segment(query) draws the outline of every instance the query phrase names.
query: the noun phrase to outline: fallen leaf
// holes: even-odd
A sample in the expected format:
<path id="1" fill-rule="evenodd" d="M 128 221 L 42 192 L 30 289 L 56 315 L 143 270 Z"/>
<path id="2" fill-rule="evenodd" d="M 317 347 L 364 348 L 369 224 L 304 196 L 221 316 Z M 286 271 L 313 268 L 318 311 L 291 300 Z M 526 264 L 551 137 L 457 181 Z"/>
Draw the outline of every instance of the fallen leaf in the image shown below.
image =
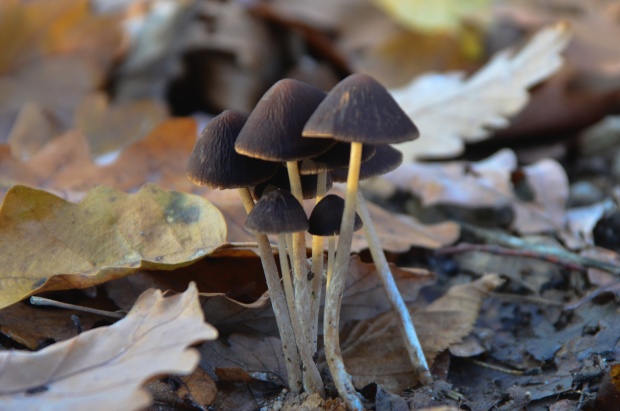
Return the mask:
<path id="1" fill-rule="evenodd" d="M 34 307 L 26 304 L 19 303 L 0 309 L 0 333 L 31 350 L 35 350 L 43 344 L 51 340 L 62 341 L 74 337 L 78 332 L 75 323 L 71 320 L 71 315 L 78 315 L 80 323 L 85 330 L 91 329 L 95 323 L 105 319 L 98 315 L 70 310 L 58 310 Z"/>
<path id="2" fill-rule="evenodd" d="M 0 146 L 0 189 L 17 184 L 24 184 L 57 192 L 84 192 L 99 184 L 127 191 L 136 190 L 147 182 L 153 182 L 167 189 L 189 192 L 196 187 L 185 177 L 185 165 L 196 139 L 196 121 L 190 118 L 178 118 L 167 120 L 158 125 L 143 139 L 131 145 L 121 152 L 115 162 L 105 166 L 98 166 L 92 161 L 87 140 L 83 133 L 74 130 L 54 139 L 29 160 L 23 162 L 13 157 L 9 150 Z"/>
<path id="3" fill-rule="evenodd" d="M 128 101 L 111 104 L 104 93 L 95 93 L 85 97 L 75 110 L 73 124 L 75 129 L 82 131 L 87 137 L 90 150 L 94 157 L 120 149 L 142 139 L 158 125 L 167 118 L 167 109 L 162 101 L 151 99 L 147 99 Z"/>
<path id="4" fill-rule="evenodd" d="M 421 135 L 415 142 L 401 144 L 397 146 L 403 153 L 406 160 L 449 157 L 461 154 L 465 143 L 481 141 L 489 136 L 489 129 L 505 128 L 509 123 L 508 117 L 515 114 L 525 106 L 528 100 L 527 89 L 544 80 L 560 68 L 562 61 L 560 54 L 565 48 L 571 35 L 568 25 L 561 23 L 541 30 L 522 48 L 516 52 L 506 50 L 495 55 L 488 64 L 468 79 L 464 79 L 464 74 L 460 72 L 441 74 L 428 74 L 417 78 L 404 87 L 391 90 L 392 95 L 419 128 Z"/>
<path id="5" fill-rule="evenodd" d="M 40 291 L 87 287 L 130 274 L 142 268 L 153 269 L 171 269 L 188 264 L 211 252 L 225 242 L 226 228 L 222 215 L 212 204 L 197 196 L 162 190 L 153 185 L 145 185 L 138 193 L 128 194 L 102 186 L 91 190 L 80 204 L 69 203 L 49 193 L 23 186 L 15 186 L 8 192 L 0 209 L 0 285 L 4 291 L 0 297 L 0 307 L 5 307 Z"/>
<path id="6" fill-rule="evenodd" d="M 398 22 L 413 29 L 432 32 L 444 30 L 454 30 L 459 28 L 465 18 L 481 12 L 485 10 L 492 4 L 492 0 L 477 0 L 465 2 L 457 0 L 446 0 L 430 2 L 419 0 L 374 0 L 375 5 L 376 4 Z"/>
<path id="7" fill-rule="evenodd" d="M 0 403 L 3 409 L 37 410 L 48 408 L 70 410 L 83 410 L 86 403 L 91 411 L 115 409 L 137 410 L 147 406 L 150 401 L 148 394 L 140 387 L 148 378 L 165 373 L 190 373 L 199 362 L 199 353 L 187 347 L 198 342 L 217 338 L 217 331 L 205 322 L 198 300 L 196 286 L 191 284 L 185 293 L 167 298 L 158 290 L 151 290 L 143 294 L 126 317 L 113 325 L 85 332 L 70 340 L 58 343 L 34 353 L 16 351 L 0 352 Z"/>
<path id="8" fill-rule="evenodd" d="M 205 408 L 213 403 L 217 394 L 217 388 L 215 383 L 213 380 L 202 368 L 198 367 L 191 375 L 182 377 L 180 378 L 182 385 L 177 389 L 176 393 L 181 400 L 201 408 Z"/>
<path id="9" fill-rule="evenodd" d="M 26 102 L 20 110 L 18 115 L 7 139 L 12 154 L 17 158 L 26 159 L 30 157 L 40 150 L 43 146 L 51 140 L 55 133 L 55 127 L 52 121 L 42 107 L 38 104 L 34 102 Z"/>
<path id="10" fill-rule="evenodd" d="M 510 206 L 515 214 L 511 226 L 520 233 L 527 234 L 548 231 L 562 231 L 565 227 L 565 208 L 568 197 L 568 179 L 562 166 L 554 160 L 544 159 L 534 164 L 518 169 L 516 155 L 510 149 L 503 149 L 487 159 L 473 163 L 460 161 L 440 163 L 427 163 L 415 162 L 402 165 L 397 169 L 382 177 L 400 189 L 415 194 L 424 206 L 442 204 L 453 205 L 467 208 L 484 207 L 499 207 Z M 519 187 L 527 193 L 518 193 Z"/>
<path id="11" fill-rule="evenodd" d="M 387 390 L 394 392 L 399 392 L 417 383 L 417 377 L 411 364 L 403 359 L 408 358 L 402 342 L 402 337 L 393 313 L 389 312 L 372 319 L 358 322 L 342 340 L 342 352 L 348 372 L 353 376 L 355 386 L 360 388 L 372 382 L 377 383 Z M 470 333 L 477 318 L 482 301 L 489 293 L 503 282 L 497 275 L 485 275 L 484 277 L 469 284 L 454 286 L 443 296 L 424 309 L 412 312 L 414 324 L 427 359 L 431 364 L 438 353 L 448 348 L 453 344 L 459 342 Z"/>

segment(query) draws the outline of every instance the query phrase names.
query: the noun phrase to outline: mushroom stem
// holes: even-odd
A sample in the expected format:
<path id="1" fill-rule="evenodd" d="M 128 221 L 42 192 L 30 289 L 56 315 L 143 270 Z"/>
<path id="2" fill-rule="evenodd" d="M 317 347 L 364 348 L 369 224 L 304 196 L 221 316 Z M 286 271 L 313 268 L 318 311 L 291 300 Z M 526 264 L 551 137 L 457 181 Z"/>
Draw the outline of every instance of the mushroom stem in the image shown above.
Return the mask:
<path id="1" fill-rule="evenodd" d="M 403 334 L 404 342 L 411 362 L 415 368 L 423 383 L 430 383 L 432 379 L 429 368 L 409 312 L 397 287 L 381 245 L 378 236 L 362 193 L 358 191 L 357 198 L 357 209 L 363 223 L 363 227 L 370 251 L 378 273 L 389 300 L 400 321 L 399 325 Z"/>
<path id="2" fill-rule="evenodd" d="M 332 277 L 333 273 L 335 256 L 336 252 L 336 244 L 337 236 L 330 236 L 328 239 L 328 257 L 327 262 L 328 260 L 327 271 L 327 282 Z"/>
<path id="3" fill-rule="evenodd" d="M 310 281 L 308 277 L 308 269 L 306 253 L 305 233 L 301 232 L 292 233 L 293 243 L 293 247 L 291 251 L 291 259 L 295 276 L 295 296 L 298 315 L 304 331 L 304 340 L 308 347 L 312 347 L 312 337 L 310 333 L 309 308 L 310 310 Z M 296 161 L 287 161 L 287 168 L 289 177 L 291 192 L 299 202 L 303 205 L 303 198 L 301 182 L 298 165 Z"/>
<path id="4" fill-rule="evenodd" d="M 324 313 L 324 327 L 325 355 L 335 385 L 340 395 L 350 409 L 363 411 L 363 406 L 360 398 L 356 392 L 351 380 L 345 369 L 341 353 L 339 341 L 339 322 L 341 302 L 348 268 L 354 227 L 356 207 L 356 201 L 359 182 L 359 174 L 361 162 L 362 143 L 352 142 L 351 147 L 345 202 L 335 262 L 333 275 L 327 283 Z"/>
<path id="5" fill-rule="evenodd" d="M 303 343 L 303 331 L 295 305 L 294 300 L 294 292 L 289 265 L 287 259 L 286 244 L 288 235 L 284 234 L 279 234 L 278 239 L 280 264 L 281 268 L 284 287 L 291 320 L 294 334 L 304 367 L 303 382 L 305 391 L 310 394 L 317 393 L 324 398 L 325 394 L 323 383 L 319 371 L 312 357 L 313 352 L 308 349 Z"/>
<path id="6" fill-rule="evenodd" d="M 256 234 L 255 237 L 265 276 L 276 321 L 281 338 L 287 372 L 287 378 L 290 390 L 294 392 L 300 392 L 302 387 L 302 380 L 301 363 L 295 342 L 291 319 L 290 315 L 287 308 L 286 301 L 281 285 L 274 256 L 271 250 L 271 246 L 266 235 L 262 234 Z M 253 209 L 254 205 L 250 192 L 247 188 L 239 188 L 238 191 L 243 203 L 245 209 L 248 214 Z"/>
<path id="7" fill-rule="evenodd" d="M 312 270 L 313 276 L 311 284 L 310 307 L 310 317 L 311 323 L 310 334 L 312 338 L 312 350 L 314 353 L 317 349 L 318 327 L 323 273 L 324 251 L 324 238 L 321 236 L 312 236 Z M 317 188 L 316 205 L 326 195 L 327 179 L 327 171 L 322 171 L 317 176 Z"/>

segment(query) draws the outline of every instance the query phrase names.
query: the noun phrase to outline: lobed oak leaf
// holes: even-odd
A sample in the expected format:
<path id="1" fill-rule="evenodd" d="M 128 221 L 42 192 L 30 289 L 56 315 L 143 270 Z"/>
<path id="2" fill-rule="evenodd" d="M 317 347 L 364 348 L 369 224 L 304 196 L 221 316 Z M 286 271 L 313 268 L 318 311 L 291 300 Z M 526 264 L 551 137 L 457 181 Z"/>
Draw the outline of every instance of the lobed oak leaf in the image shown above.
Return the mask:
<path id="1" fill-rule="evenodd" d="M 509 123 L 508 117 L 515 114 L 525 106 L 528 100 L 527 89 L 544 80 L 560 68 L 562 61 L 560 54 L 567 46 L 571 34 L 567 24 L 560 23 L 540 30 L 523 48 L 515 52 L 506 50 L 496 54 L 489 63 L 468 79 L 464 79 L 464 74 L 460 72 L 441 74 L 429 74 L 416 78 L 404 87 L 391 90 L 392 95 L 419 128 L 421 137 L 414 142 L 403 143 L 397 146 L 403 153 L 406 160 L 413 160 L 421 158 L 438 158 L 455 156 L 463 152 L 464 143 L 481 141 L 488 137 L 490 129 L 505 128 Z"/>
<path id="2" fill-rule="evenodd" d="M 40 291 L 88 287 L 130 274 L 140 269 L 171 269 L 188 264 L 208 254 L 225 242 L 226 226 L 223 217 L 216 207 L 202 198 L 193 195 L 166 191 L 148 183 L 135 194 L 128 194 L 102 186 L 92 189 L 80 204 L 70 203 L 46 192 L 22 186 L 15 186 L 7 193 L 0 211 L 0 286 L 4 290 L 0 297 L 0 309 Z"/>
<path id="3" fill-rule="evenodd" d="M 114 409 L 135 410 L 142 409 L 150 403 L 149 395 L 140 387 L 147 379 L 166 373 L 189 374 L 198 365 L 199 357 L 197 351 L 188 347 L 198 342 L 217 338 L 217 330 L 204 322 L 204 316 L 198 301 L 198 291 L 193 283 L 185 293 L 165 298 L 159 290 L 149 290 L 142 294 L 126 317 L 109 327 L 101 327 L 81 334 L 69 340 L 54 344 L 37 352 L 3 351 L 0 355 L 0 409 L 36 410 L 47 409 L 82 410 L 86 407 L 93 411 Z"/>
<path id="4" fill-rule="evenodd" d="M 415 384 L 418 378 L 411 363 L 402 360 L 408 356 L 403 345 L 401 333 L 393 313 L 389 312 L 368 320 L 358 322 L 342 340 L 342 352 L 348 372 L 352 375 L 355 385 L 360 388 L 372 382 L 377 383 L 388 391 L 399 392 Z M 497 275 L 486 275 L 471 283 L 452 287 L 447 293 L 425 308 L 411 312 L 418 336 L 426 357 L 431 364 L 438 353 L 459 342 L 470 333 L 477 318 L 482 301 L 489 293 L 503 282 Z"/>

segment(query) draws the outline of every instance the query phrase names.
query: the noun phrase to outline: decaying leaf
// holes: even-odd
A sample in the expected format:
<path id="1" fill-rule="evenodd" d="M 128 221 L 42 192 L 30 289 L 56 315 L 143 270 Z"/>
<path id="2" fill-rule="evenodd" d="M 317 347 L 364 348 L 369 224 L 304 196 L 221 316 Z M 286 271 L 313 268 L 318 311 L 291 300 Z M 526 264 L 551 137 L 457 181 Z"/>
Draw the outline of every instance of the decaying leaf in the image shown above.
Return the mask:
<path id="1" fill-rule="evenodd" d="M 37 292 L 49 290 L 87 287 L 130 274 L 141 268 L 152 269 L 171 269 L 185 265 L 206 255 L 225 242 L 226 228 L 222 215 L 212 204 L 200 197 L 182 193 L 165 191 L 153 185 L 146 185 L 135 194 L 127 194 L 102 186 L 91 190 L 80 204 L 67 202 L 49 193 L 23 186 L 15 186 L 8 192 L 0 210 L 0 285 L 3 291 L 0 296 L 0 307 L 5 307 Z"/>
<path id="2" fill-rule="evenodd" d="M 390 391 L 399 392 L 416 384 L 417 378 L 410 363 L 402 359 L 408 358 L 394 315 L 390 312 L 369 320 L 359 322 L 342 341 L 342 350 L 348 372 L 353 376 L 354 384 L 360 388 L 371 382 L 375 382 Z M 411 312 L 421 344 L 428 360 L 431 364 L 436 355 L 461 340 L 471 332 L 483 299 L 495 288 L 503 282 L 497 275 L 487 275 L 471 283 L 452 287 L 446 294 L 424 309 Z"/>
<path id="3" fill-rule="evenodd" d="M 466 162 L 424 163 L 415 162 L 403 165 L 384 177 L 398 188 L 414 193 L 425 206 L 440 204 L 449 204 L 467 208 L 480 207 L 497 207 L 510 206 L 514 212 L 512 227 L 520 233 L 531 233 L 563 230 L 565 222 L 565 207 L 568 197 L 568 179 L 562 166 L 554 160 L 544 159 L 532 165 L 517 169 L 516 155 L 510 149 L 503 149 L 487 159 L 473 163 Z M 523 185 L 526 193 L 520 194 L 516 188 L 519 184 Z"/>
<path id="4" fill-rule="evenodd" d="M 196 342 L 215 339 L 218 332 L 204 321 L 195 285 L 191 284 L 185 293 L 164 299 L 160 290 L 149 290 L 139 298 L 127 317 L 113 325 L 85 332 L 70 340 L 58 343 L 37 352 L 7 351 L 0 353 L 0 409 L 36 410 L 46 409 L 81 410 L 86 406 L 90 411 L 115 409 L 137 410 L 149 405 L 149 395 L 139 387 L 149 378 L 166 373 L 190 373 L 199 362 L 198 352 L 187 348 Z"/>
<path id="5" fill-rule="evenodd" d="M 560 54 L 565 48 L 570 37 L 568 25 L 561 23 L 539 31 L 519 52 L 503 51 L 494 56 L 488 64 L 467 80 L 461 72 L 442 74 L 429 74 L 416 78 L 409 84 L 401 88 L 391 90 L 393 96 L 420 129 L 421 137 L 415 141 L 398 145 L 407 160 L 422 158 L 438 158 L 454 156 L 462 153 L 465 142 L 481 141 L 487 137 L 490 129 L 505 128 L 509 123 L 508 117 L 515 114 L 524 107 L 528 100 L 527 90 L 552 74 L 563 64 Z"/>

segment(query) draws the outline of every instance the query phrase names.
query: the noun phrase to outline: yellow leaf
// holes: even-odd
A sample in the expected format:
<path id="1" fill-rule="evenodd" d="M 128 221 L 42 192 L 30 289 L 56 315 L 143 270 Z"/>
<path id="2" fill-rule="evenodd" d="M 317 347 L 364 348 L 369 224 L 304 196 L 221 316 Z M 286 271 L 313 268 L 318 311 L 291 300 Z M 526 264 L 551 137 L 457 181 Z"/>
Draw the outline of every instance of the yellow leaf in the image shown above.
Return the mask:
<path id="1" fill-rule="evenodd" d="M 205 323 L 195 284 L 191 282 L 187 292 L 164 299 L 161 291 L 151 289 L 144 292 L 124 319 L 108 327 L 101 327 L 83 333 L 69 340 L 54 344 L 38 352 L 6 351 L 0 353 L 0 409 L 39 410 L 46 409 L 67 410 L 133 410 L 144 409 L 152 401 L 141 385 L 149 378 L 166 373 L 189 374 L 198 364 L 200 357 L 196 350 L 188 347 L 200 341 L 217 339 L 217 330 Z"/>
<path id="2" fill-rule="evenodd" d="M 486 9 L 492 4 L 493 0 L 470 0 L 466 1 L 460 0 L 374 0 L 375 5 L 376 4 L 395 20 L 407 27 L 424 31 L 453 30 L 458 29 L 463 18 Z"/>
<path id="3" fill-rule="evenodd" d="M 0 209 L 0 290 L 0 309 L 40 291 L 88 287 L 128 275 L 140 269 L 172 269 L 186 265 L 208 254 L 225 242 L 226 226 L 223 216 L 215 206 L 198 196 L 163 190 L 152 184 L 147 184 L 134 194 L 128 194 L 102 186 L 96 187 L 78 204 L 68 202 L 47 192 L 23 186 L 15 186 L 8 192 Z"/>

